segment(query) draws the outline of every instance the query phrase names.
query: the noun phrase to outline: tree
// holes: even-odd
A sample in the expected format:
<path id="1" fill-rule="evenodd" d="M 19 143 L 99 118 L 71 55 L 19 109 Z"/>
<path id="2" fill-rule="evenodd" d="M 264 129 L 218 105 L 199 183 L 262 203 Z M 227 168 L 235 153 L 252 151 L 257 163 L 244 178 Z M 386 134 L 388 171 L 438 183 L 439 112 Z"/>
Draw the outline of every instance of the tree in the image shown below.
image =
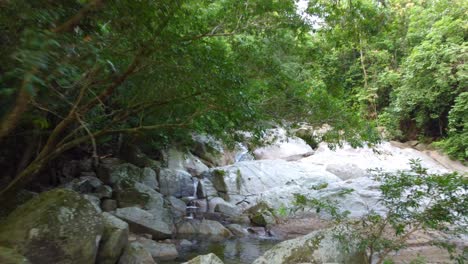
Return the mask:
<path id="1" fill-rule="evenodd" d="M 1 71 L 2 120 L 0 124 L 0 139 L 3 151 L 11 150 L 14 145 L 21 153 L 6 153 L 2 166 L 14 168 L 5 174 L 12 179 L 9 184 L 0 194 L 7 197 L 31 181 L 54 159 L 79 146 L 90 146 L 92 154 L 97 161 L 100 144 L 120 134 L 142 134 L 160 143 L 187 138 L 192 132 L 207 133 L 226 139 L 232 138 L 235 130 L 261 130 L 268 121 L 282 122 L 286 119 L 336 124 L 337 129 L 352 127 L 353 131 L 358 130 L 359 116 L 343 109 L 346 105 L 329 96 L 326 91 L 311 89 L 311 68 L 304 66 L 303 55 L 309 51 L 308 28 L 297 13 L 294 1 L 259 0 L 255 1 L 182 1 L 129 1 L 108 2 L 97 0 L 81 1 L 9 1 L 1 3 L 0 34 L 4 40 L 0 45 L 2 62 Z M 325 113 L 335 112 L 332 119 L 317 120 Z M 316 101 L 329 108 L 315 107 Z M 335 133 L 341 140 L 343 133 Z M 352 133 L 352 137 L 358 139 L 359 135 Z"/>

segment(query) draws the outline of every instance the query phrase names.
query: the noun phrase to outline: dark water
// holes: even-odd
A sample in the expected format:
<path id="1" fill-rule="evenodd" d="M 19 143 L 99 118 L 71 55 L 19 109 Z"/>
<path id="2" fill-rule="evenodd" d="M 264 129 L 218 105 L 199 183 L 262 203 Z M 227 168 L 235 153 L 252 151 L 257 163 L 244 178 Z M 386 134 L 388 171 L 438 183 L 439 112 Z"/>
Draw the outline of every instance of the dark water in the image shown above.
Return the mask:
<path id="1" fill-rule="evenodd" d="M 212 253 L 216 254 L 225 264 L 239 264 L 252 263 L 257 258 L 280 241 L 278 240 L 267 238 L 269 239 L 246 237 L 244 238 L 238 238 L 221 241 L 197 240 L 190 240 L 193 244 L 193 246 L 188 248 L 179 249 L 179 258 L 174 261 L 157 262 L 159 263 L 170 264 L 182 263 L 189 260 L 197 256 Z"/>

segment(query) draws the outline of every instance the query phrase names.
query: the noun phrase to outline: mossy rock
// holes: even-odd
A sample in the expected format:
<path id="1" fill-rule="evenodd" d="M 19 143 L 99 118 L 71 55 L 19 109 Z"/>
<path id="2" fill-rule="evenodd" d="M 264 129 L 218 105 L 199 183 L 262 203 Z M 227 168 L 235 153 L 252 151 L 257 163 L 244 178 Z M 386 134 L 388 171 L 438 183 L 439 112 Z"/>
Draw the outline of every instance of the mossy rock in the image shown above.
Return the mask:
<path id="1" fill-rule="evenodd" d="M 266 203 L 262 201 L 256 205 L 246 210 L 247 215 L 248 214 L 252 224 L 265 227 L 276 223 L 276 216 L 274 210 Z"/>
<path id="2" fill-rule="evenodd" d="M 19 254 L 15 251 L 13 249 L 2 247 L 0 247 L 0 263 L 5 264 L 30 264 L 31 262 L 25 257 Z"/>
<path id="3" fill-rule="evenodd" d="M 19 207 L 8 216 L 0 227 L 0 245 L 11 248 L 28 259 L 33 263 L 55 263 L 59 264 L 88 263 L 94 263 L 97 252 L 99 241 L 103 232 L 102 219 L 92 204 L 74 191 L 63 189 L 56 189 L 41 194 Z"/>

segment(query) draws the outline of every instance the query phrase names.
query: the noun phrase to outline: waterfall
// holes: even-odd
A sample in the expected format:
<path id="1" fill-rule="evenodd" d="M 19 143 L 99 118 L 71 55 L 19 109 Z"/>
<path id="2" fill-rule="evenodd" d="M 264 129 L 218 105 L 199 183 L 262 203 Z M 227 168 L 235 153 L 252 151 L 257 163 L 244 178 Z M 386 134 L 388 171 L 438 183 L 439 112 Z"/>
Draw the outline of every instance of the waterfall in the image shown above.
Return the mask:
<path id="1" fill-rule="evenodd" d="M 186 219 L 194 219 L 194 212 L 199 208 L 196 204 L 195 201 L 198 199 L 197 194 L 197 190 L 199 182 L 199 179 L 197 178 L 192 178 L 193 180 L 193 195 L 188 197 L 187 197 L 189 201 L 186 208 L 187 214 Z"/>

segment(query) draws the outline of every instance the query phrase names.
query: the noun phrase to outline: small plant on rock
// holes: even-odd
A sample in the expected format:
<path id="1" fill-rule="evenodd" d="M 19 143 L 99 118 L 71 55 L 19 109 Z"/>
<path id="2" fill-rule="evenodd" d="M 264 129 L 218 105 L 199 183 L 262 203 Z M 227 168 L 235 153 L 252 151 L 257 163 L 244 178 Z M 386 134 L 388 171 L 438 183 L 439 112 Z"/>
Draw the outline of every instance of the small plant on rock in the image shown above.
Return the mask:
<path id="1" fill-rule="evenodd" d="M 417 233 L 422 232 L 436 234 L 437 238 L 431 239 L 430 244 L 446 249 L 449 253 L 452 260 L 457 263 L 463 263 L 466 259 L 466 249 L 458 249 L 449 239 L 468 234 L 468 178 L 456 173 L 436 174 L 431 174 L 416 160 L 410 160 L 411 170 L 394 173 L 389 173 L 378 170 L 373 171 L 374 179 L 380 183 L 381 198 L 380 202 L 386 209 L 386 213 L 379 213 L 371 210 L 360 218 L 349 218 L 347 212 L 340 211 L 337 201 L 328 200 L 324 201 L 314 198 L 309 198 L 303 195 L 296 195 L 296 209 L 313 208 L 318 213 L 326 213 L 337 224 L 334 229 L 334 236 L 340 243 L 344 251 L 349 252 L 358 249 L 366 254 L 367 263 L 391 263 L 391 253 L 396 252 L 408 246 L 408 240 Z"/>

